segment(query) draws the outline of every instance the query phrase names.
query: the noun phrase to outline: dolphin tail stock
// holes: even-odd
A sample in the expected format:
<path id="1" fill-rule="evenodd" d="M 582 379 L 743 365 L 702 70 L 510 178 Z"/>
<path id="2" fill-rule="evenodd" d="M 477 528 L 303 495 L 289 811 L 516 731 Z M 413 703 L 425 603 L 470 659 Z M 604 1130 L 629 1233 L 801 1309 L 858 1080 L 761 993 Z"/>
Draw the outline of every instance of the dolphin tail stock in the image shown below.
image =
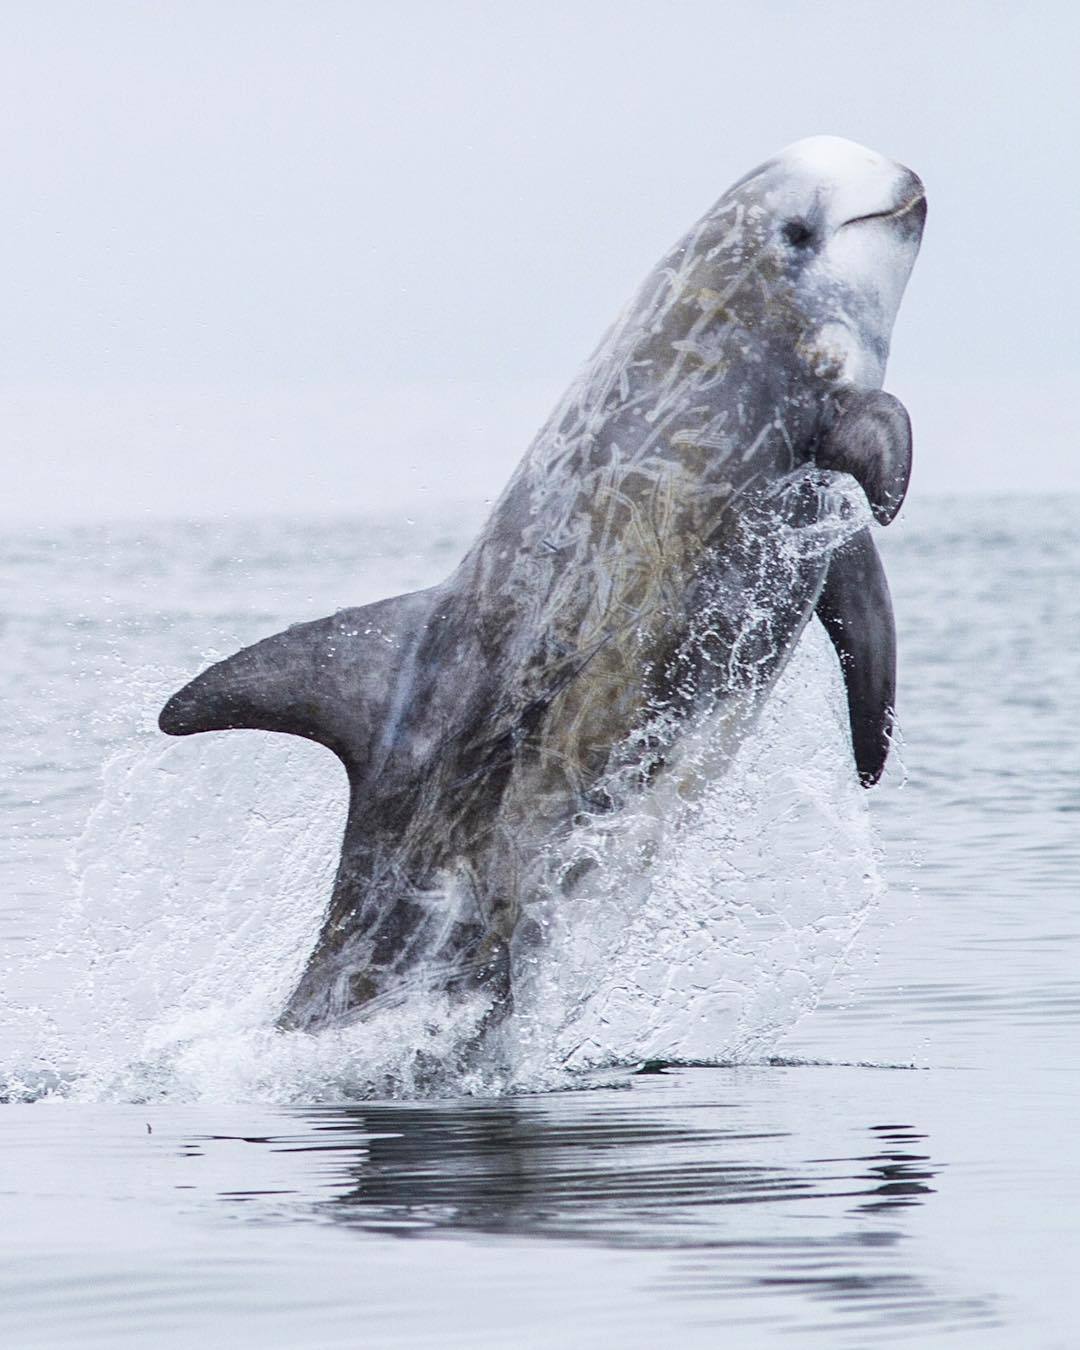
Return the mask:
<path id="1" fill-rule="evenodd" d="M 838 655 L 846 687 L 853 750 L 859 778 L 864 787 L 872 787 L 881 777 L 891 745 L 896 687 L 896 637 L 891 598 L 882 563 L 869 529 L 862 529 L 833 554 L 816 609 Z"/>
<path id="2" fill-rule="evenodd" d="M 240 651 L 203 671 L 169 699 L 159 715 L 159 729 L 175 737 L 223 729 L 257 729 L 288 733 L 321 743 L 339 755 L 354 784 L 369 767 L 376 747 L 391 735 L 392 707 L 402 668 L 420 641 L 436 603 L 437 589 L 406 594 L 359 608 L 341 610 L 327 618 L 293 626 Z"/>

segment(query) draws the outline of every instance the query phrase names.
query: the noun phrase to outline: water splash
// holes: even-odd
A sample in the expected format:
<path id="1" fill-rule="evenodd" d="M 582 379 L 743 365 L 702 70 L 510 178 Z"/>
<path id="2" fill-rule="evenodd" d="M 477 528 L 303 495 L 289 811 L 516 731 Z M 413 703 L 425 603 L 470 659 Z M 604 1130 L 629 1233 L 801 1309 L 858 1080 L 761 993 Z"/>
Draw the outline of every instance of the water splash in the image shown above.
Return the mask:
<path id="1" fill-rule="evenodd" d="M 825 635 L 814 625 L 804 637 L 754 729 L 723 776 L 698 796 L 642 803 L 602 829 L 587 825 L 574 846 L 590 850 L 596 864 L 572 895 L 543 902 L 531 913 L 544 940 L 518 956 L 514 1014 L 475 1051 L 485 1003 L 433 993 L 355 1024 L 311 1034 L 271 1028 L 316 936 L 344 822 L 346 787 L 335 760 L 320 747 L 254 732 L 122 751 L 106 765 L 102 796 L 75 851 L 73 895 L 52 945 L 29 958 L 48 967 L 49 999 L 4 1009 L 8 1097 L 60 1095 L 82 1100 L 328 1101 L 354 1098 L 537 1090 L 581 1081 L 581 1075 L 651 1059 L 718 1063 L 760 1057 L 815 1001 L 882 887 L 865 803 L 852 771 L 842 687 Z M 687 751 L 689 763 L 710 753 L 705 737 Z"/>
<path id="2" fill-rule="evenodd" d="M 551 900 L 542 917 L 546 941 L 530 972 L 528 1001 L 519 997 L 522 1058 L 534 1073 L 547 1061 L 575 1069 L 646 1060 L 718 1063 L 761 1057 L 815 1001 L 883 888 L 866 805 L 852 773 L 842 693 L 824 635 L 814 626 L 781 678 L 758 725 L 725 773 L 694 799 L 664 802 L 665 829 L 657 832 L 644 812 L 591 844 L 600 862 L 572 906 Z M 711 750 L 705 737 L 688 755 L 706 757 Z"/>

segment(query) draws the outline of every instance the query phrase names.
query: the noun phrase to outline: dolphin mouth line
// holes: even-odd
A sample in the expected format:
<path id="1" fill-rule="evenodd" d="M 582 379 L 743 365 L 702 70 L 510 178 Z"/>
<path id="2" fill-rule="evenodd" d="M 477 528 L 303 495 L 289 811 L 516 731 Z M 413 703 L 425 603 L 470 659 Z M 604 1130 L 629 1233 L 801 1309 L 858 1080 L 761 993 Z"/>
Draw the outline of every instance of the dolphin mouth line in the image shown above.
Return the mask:
<path id="1" fill-rule="evenodd" d="M 899 220 L 926 200 L 925 191 L 919 191 L 897 206 L 889 209 L 858 216 L 844 222 L 840 228 L 850 225 L 871 220 Z"/>

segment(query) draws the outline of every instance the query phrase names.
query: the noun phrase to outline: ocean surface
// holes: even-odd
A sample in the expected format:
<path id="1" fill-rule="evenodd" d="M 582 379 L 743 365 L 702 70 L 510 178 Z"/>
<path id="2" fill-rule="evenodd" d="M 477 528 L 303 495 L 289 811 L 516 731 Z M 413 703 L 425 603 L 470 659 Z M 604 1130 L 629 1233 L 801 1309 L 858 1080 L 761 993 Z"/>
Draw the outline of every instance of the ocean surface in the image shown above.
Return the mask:
<path id="1" fill-rule="evenodd" d="M 1080 499 L 917 500 L 881 539 L 900 630 L 902 743 L 882 785 L 866 794 L 853 783 L 836 663 L 820 631 L 809 631 L 755 734 L 700 809 L 680 822 L 647 885 L 609 865 L 607 888 L 555 922 L 548 966 L 493 1063 L 470 1063 L 453 1009 L 433 1001 L 371 1026 L 307 1037 L 269 1029 L 319 925 L 344 815 L 344 773 L 321 747 L 248 731 L 170 742 L 154 726 L 162 700 L 206 663 L 289 624 L 432 582 L 451 571 L 485 513 L 481 503 L 435 507 L 416 517 L 23 528 L 0 538 L 0 695 L 4 709 L 0 777 L 0 1339 L 13 1350 L 172 1347 L 515 1347 L 1080 1347 L 1075 1287 L 1080 1241 Z"/>

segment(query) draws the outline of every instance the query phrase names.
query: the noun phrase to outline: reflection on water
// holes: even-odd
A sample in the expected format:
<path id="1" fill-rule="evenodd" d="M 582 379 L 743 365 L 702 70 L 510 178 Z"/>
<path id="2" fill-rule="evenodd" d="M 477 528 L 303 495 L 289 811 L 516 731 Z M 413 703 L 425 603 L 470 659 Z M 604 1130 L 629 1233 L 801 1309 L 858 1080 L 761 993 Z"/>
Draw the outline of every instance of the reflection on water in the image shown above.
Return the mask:
<path id="1" fill-rule="evenodd" d="M 340 1165 L 352 1172 L 353 1187 L 328 1206 L 335 1221 L 381 1230 L 431 1228 L 592 1239 L 619 1244 L 707 1245 L 723 1241 L 728 1222 L 720 1207 L 738 1204 L 849 1198 L 857 1211 L 913 1204 L 933 1189 L 927 1184 L 934 1174 L 926 1156 L 896 1152 L 806 1163 L 799 1167 L 768 1163 L 768 1141 L 777 1135 L 669 1122 L 633 1109 L 596 1108 L 580 1120 L 553 1122 L 549 1113 L 513 1104 L 466 1108 L 453 1114 L 387 1107 L 341 1112 L 314 1125 L 314 1135 L 328 1142 L 308 1146 L 342 1152 Z M 884 1142 L 917 1142 L 922 1136 L 907 1131 L 886 1136 Z"/>
<path id="2" fill-rule="evenodd" d="M 242 1143 L 263 1155 L 252 1188 L 218 1187 L 215 1201 L 261 1208 L 268 1221 L 311 1220 L 371 1237 L 551 1240 L 669 1255 L 661 1277 L 650 1260 L 648 1279 L 657 1296 L 700 1302 L 701 1316 L 733 1315 L 741 1299 L 766 1305 L 772 1323 L 804 1326 L 813 1306 L 836 1334 L 911 1323 L 934 1327 L 992 1325 L 991 1302 L 937 1287 L 932 1273 L 910 1268 L 906 1212 L 933 1198 L 942 1164 L 933 1160 L 927 1135 L 912 1124 L 831 1122 L 823 1129 L 804 1122 L 792 1129 L 755 1091 L 733 1095 L 723 1071 L 682 1070 L 618 1089 L 486 1102 L 384 1103 L 292 1110 L 287 1133 L 195 1136 L 184 1143 L 199 1154 Z M 292 1194 L 279 1183 L 295 1168 L 307 1178 Z M 826 1138 L 843 1144 L 841 1151 L 810 1151 Z"/>

